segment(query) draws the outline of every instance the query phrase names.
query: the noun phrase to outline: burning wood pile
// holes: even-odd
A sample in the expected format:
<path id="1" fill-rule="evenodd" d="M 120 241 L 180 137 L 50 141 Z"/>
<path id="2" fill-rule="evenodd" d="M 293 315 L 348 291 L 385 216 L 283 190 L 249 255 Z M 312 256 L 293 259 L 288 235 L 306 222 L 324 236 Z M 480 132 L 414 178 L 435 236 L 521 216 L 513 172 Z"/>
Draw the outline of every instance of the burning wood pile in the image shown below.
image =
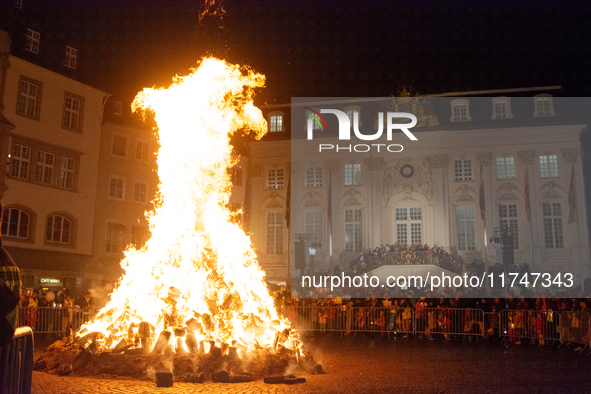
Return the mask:
<path id="1" fill-rule="evenodd" d="M 313 370 L 316 366 L 311 355 L 305 353 L 296 331 L 290 329 L 289 321 L 277 313 L 249 239 L 227 208 L 232 186 L 226 169 L 237 163 L 230 144 L 230 136 L 237 131 L 253 133 L 259 139 L 266 131 L 266 121 L 252 100 L 253 90 L 264 85 L 264 76 L 208 57 L 188 76 L 176 78 L 168 89 L 146 89 L 137 96 L 133 104 L 133 110 L 152 113 L 157 124 L 160 147 L 157 155 L 159 184 L 154 211 L 147 214 L 151 237 L 142 249 L 128 248 L 121 264 L 125 272 L 107 304 L 92 321 L 83 326 L 72 341 L 54 343 L 38 361 L 36 368 L 61 374 L 94 375 L 107 374 L 142 377 L 173 372 L 175 381 L 201 381 L 207 378 L 232 381 L 285 372 L 288 367 L 298 370 Z"/>

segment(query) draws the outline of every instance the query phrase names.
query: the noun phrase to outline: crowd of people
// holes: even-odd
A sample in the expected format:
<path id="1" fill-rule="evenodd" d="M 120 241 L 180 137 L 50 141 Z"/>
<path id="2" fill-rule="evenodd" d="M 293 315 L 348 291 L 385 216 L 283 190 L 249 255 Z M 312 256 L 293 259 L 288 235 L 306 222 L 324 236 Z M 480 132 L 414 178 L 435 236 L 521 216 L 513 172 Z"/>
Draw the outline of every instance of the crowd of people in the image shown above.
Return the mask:
<path id="1" fill-rule="evenodd" d="M 276 305 L 295 326 L 318 331 L 339 331 L 347 335 L 368 332 L 383 336 L 410 338 L 413 334 L 420 338 L 454 340 L 488 340 L 499 343 L 504 337 L 506 343 L 522 344 L 527 342 L 541 346 L 548 345 L 547 337 L 552 336 L 564 343 L 575 341 L 588 344 L 591 339 L 589 307 L 591 301 L 580 293 L 577 298 L 551 298 L 544 296 L 533 298 L 507 296 L 503 298 L 464 298 L 461 292 L 456 293 L 456 298 L 436 298 L 428 296 L 415 296 L 414 291 L 410 290 L 398 298 L 354 298 L 350 299 L 318 298 L 307 298 L 293 299 L 285 291 L 276 294 Z"/>
<path id="2" fill-rule="evenodd" d="M 461 256 L 453 252 L 450 253 L 443 248 L 436 245 L 432 247 L 426 244 L 422 245 L 416 243 L 409 246 L 397 244 L 392 245 L 388 244 L 376 247 L 371 251 L 365 253 L 361 253 L 359 257 L 351 261 L 349 265 L 350 273 L 354 275 L 361 275 L 384 265 L 419 265 L 432 264 L 456 273 L 461 273 L 464 263 Z"/>
<path id="3" fill-rule="evenodd" d="M 68 289 L 60 290 L 56 292 L 33 289 L 26 289 L 21 295 L 19 304 L 21 312 L 19 318 L 21 325 L 26 325 L 30 327 L 35 331 L 61 331 L 65 334 L 79 325 L 83 314 L 89 314 L 88 310 L 93 304 L 93 300 L 89 291 L 80 293 L 75 299 Z"/>

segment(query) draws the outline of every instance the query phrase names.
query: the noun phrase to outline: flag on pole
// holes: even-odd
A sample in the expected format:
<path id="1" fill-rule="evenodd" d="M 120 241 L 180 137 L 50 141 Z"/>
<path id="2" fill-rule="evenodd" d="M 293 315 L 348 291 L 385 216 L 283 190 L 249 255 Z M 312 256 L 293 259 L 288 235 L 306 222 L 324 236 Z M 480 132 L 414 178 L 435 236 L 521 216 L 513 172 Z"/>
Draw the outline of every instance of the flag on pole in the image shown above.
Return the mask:
<path id="1" fill-rule="evenodd" d="M 576 192 L 575 177 L 575 169 L 574 167 L 575 165 L 573 161 L 573 165 L 571 175 L 570 185 L 568 198 L 569 210 L 569 215 L 568 224 L 570 224 L 576 220 L 577 210 Z"/>
<path id="2" fill-rule="evenodd" d="M 529 179 L 528 174 L 528 167 L 526 163 L 525 174 L 525 186 L 524 190 L 525 198 L 525 203 L 526 217 L 529 222 L 531 217 L 530 202 Z"/>
<path id="3" fill-rule="evenodd" d="M 327 224 L 329 232 L 329 254 L 332 258 L 332 206 L 331 185 L 331 178 L 330 167 L 329 169 L 328 190 L 327 216 Z"/>
<path id="4" fill-rule="evenodd" d="M 479 192 L 479 199 L 481 214 L 481 218 L 484 222 L 485 218 L 485 204 L 484 187 L 484 183 L 483 176 L 482 171 L 483 173 L 483 167 L 481 163 L 480 170 L 480 180 L 481 180 Z"/>

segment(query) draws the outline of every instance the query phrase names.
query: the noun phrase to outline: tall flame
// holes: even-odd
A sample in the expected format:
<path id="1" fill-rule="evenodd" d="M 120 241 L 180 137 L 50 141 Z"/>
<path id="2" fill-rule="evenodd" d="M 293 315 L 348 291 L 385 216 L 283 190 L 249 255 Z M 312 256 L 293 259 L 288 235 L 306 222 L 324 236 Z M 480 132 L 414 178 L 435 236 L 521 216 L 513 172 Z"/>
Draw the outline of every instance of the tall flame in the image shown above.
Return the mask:
<path id="1" fill-rule="evenodd" d="M 266 130 L 266 122 L 260 110 L 253 105 L 252 96 L 254 88 L 264 86 L 264 76 L 214 58 L 206 58 L 190 75 L 176 78 L 168 89 L 145 89 L 137 95 L 132 106 L 134 111 L 153 111 L 157 123 L 160 146 L 157 159 L 160 182 L 155 210 L 149 217 L 151 237 L 141 250 L 127 249 L 122 263 L 125 273 L 107 304 L 92 321 L 82 327 L 79 335 L 95 332 L 103 333 L 99 345 L 110 349 L 122 339 L 139 336 L 137 326 L 143 322 L 149 323 L 153 331 L 151 348 L 158 333 L 186 326 L 186 322 L 192 319 L 196 340 L 213 341 L 217 344 L 236 342 L 246 347 L 271 345 L 277 334 L 289 327 L 288 321 L 279 317 L 264 281 L 264 273 L 258 265 L 249 238 L 239 226 L 232 222 L 232 214 L 226 209 L 232 188 L 226 169 L 236 163 L 229 140 L 232 133 L 245 128 L 260 138 Z"/>

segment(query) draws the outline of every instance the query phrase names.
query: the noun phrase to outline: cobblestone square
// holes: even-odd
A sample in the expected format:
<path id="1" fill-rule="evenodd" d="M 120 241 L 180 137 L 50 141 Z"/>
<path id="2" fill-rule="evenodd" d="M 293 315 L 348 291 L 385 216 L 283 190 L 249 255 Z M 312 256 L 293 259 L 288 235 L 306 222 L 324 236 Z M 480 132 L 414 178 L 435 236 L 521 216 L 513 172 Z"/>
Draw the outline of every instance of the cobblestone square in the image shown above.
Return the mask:
<path id="1" fill-rule="evenodd" d="M 555 392 L 591 392 L 591 377 L 588 373 L 591 361 L 586 352 L 580 353 L 565 347 L 557 349 L 558 345 L 539 347 L 527 344 L 517 345 L 494 344 L 489 342 L 437 341 L 395 339 L 361 335 L 356 338 L 316 334 L 305 340 L 318 362 L 322 364 L 327 374 L 305 376 L 307 383 L 290 386 L 266 384 L 259 380 L 251 383 L 223 384 L 208 382 L 202 384 L 176 383 L 170 388 L 157 388 L 154 382 L 98 378 L 62 377 L 39 372 L 33 373 L 33 394 L 97 393 L 315 393 L 418 393 L 477 392 L 481 393 L 516 392 L 538 393 Z"/>

